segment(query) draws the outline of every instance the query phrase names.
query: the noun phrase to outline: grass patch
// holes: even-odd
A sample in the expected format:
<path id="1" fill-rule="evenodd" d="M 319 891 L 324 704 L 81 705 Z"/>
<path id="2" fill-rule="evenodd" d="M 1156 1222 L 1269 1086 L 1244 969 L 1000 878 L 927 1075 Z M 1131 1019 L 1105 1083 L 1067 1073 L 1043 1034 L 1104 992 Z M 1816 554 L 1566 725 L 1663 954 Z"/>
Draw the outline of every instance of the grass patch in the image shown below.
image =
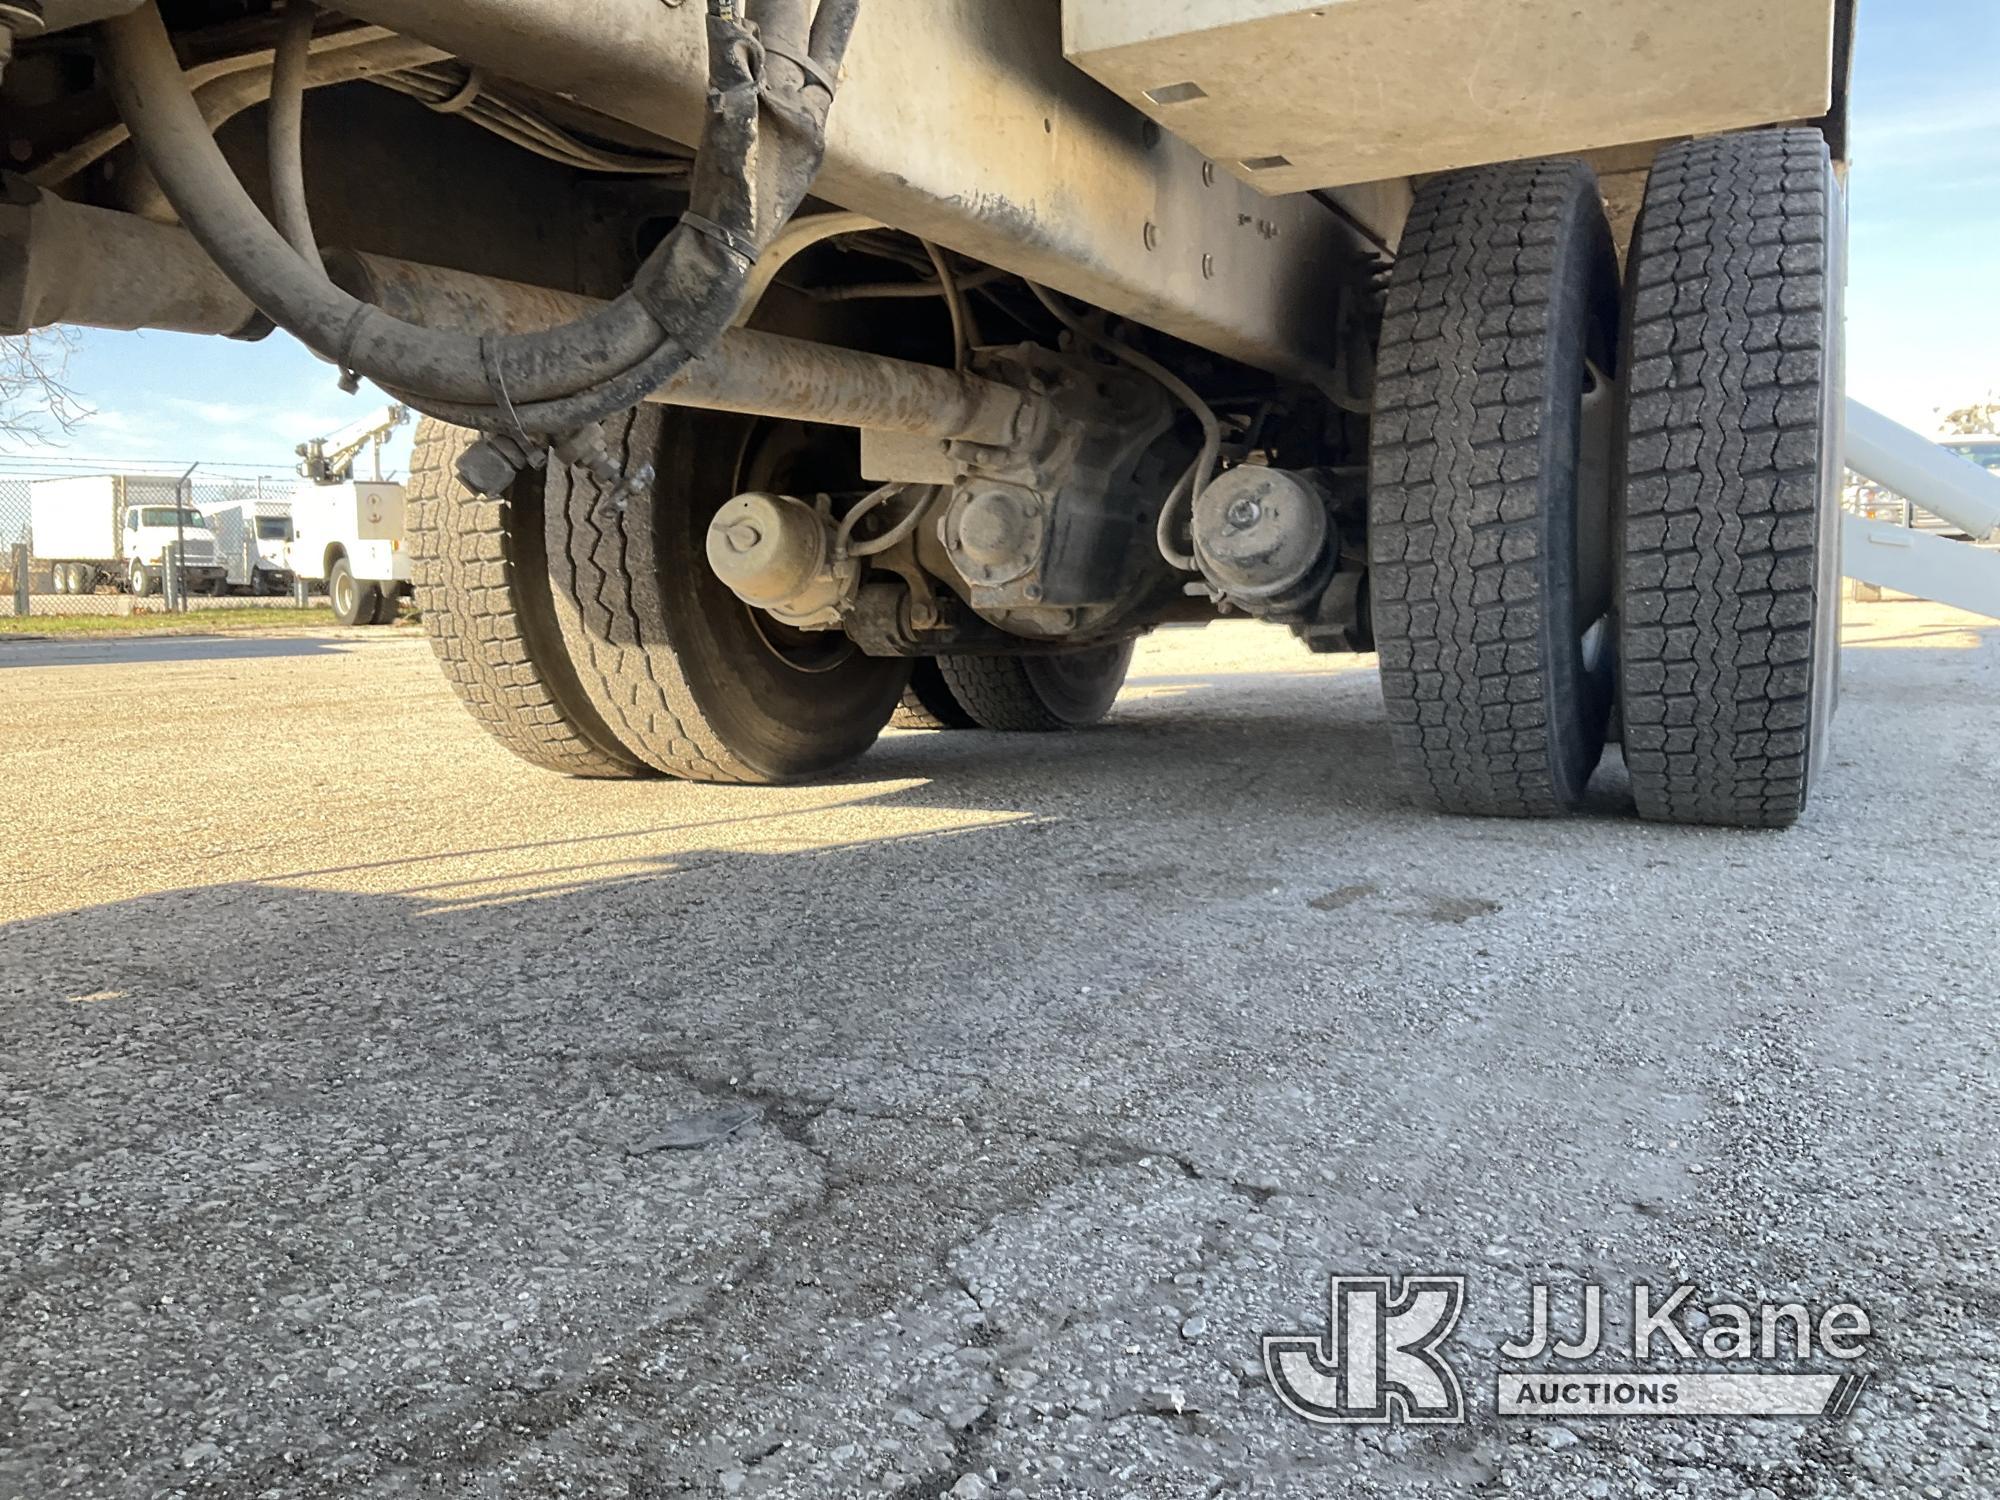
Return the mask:
<path id="1" fill-rule="evenodd" d="M 335 623 L 330 607 L 263 607 L 244 609 L 194 609 L 184 613 L 142 613 L 130 615 L 60 615 L 0 616 L 0 640 L 10 636 L 113 636 L 230 633 L 252 633 L 276 628 L 333 627 Z"/>

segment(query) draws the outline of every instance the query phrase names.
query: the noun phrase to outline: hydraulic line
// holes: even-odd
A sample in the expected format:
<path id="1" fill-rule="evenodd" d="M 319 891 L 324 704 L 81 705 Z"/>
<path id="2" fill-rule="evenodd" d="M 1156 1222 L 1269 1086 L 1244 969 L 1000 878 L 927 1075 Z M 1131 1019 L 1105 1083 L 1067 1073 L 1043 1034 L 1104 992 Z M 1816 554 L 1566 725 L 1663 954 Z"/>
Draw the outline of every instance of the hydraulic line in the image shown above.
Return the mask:
<path id="1" fill-rule="evenodd" d="M 336 287 L 262 216 L 224 160 L 189 93 L 156 2 L 104 23 L 107 69 L 115 98 L 137 145 L 179 215 L 210 255 L 267 315 L 354 376 L 367 376 L 424 409 L 471 427 L 521 436 L 564 433 L 630 405 L 710 346 L 727 326 L 763 239 L 756 207 L 761 192 L 775 192 L 765 224 L 776 228 L 803 197 L 823 151 L 830 86 L 852 30 L 859 0 L 824 0 L 812 24 L 799 88 L 785 99 L 765 94 L 765 50 L 731 0 L 711 0 L 707 21 L 711 105 L 693 175 L 690 212 L 645 263 L 629 290 L 600 311 L 548 332 L 476 336 L 423 329 L 363 304 Z M 768 114 L 776 141 L 760 145 L 760 120 Z M 777 10 L 796 9 L 796 0 L 771 0 Z"/>
<path id="2" fill-rule="evenodd" d="M 317 265 L 320 252 L 311 226 L 303 169 L 303 109 L 312 40 L 317 11 L 311 0 L 288 0 L 273 61 L 268 130 L 269 172 L 276 226 L 301 259 Z"/>
<path id="3" fill-rule="evenodd" d="M 965 368 L 977 336 L 963 292 L 945 254 L 930 240 L 922 240 L 921 244 L 936 270 L 939 286 L 947 304 L 952 327 L 955 354 L 954 367 L 962 372 Z"/>

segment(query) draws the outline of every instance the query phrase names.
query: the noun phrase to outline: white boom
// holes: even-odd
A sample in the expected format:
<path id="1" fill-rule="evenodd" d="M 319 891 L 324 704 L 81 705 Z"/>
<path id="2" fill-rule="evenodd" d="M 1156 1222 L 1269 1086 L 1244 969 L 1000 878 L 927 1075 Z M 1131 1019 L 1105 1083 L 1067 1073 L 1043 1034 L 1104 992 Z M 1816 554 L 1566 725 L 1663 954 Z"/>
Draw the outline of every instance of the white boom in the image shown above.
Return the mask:
<path id="1" fill-rule="evenodd" d="M 1945 451 L 1934 443 L 1851 399 L 1847 406 L 1847 464 L 1853 471 L 1961 528 L 1976 541 L 2000 534 L 2000 478 Z M 1886 523 L 1843 516 L 1843 570 L 1848 577 L 2000 619 L 2000 553 Z"/>
<path id="2" fill-rule="evenodd" d="M 317 484 L 329 485 L 342 483 L 352 478 L 355 461 L 365 448 L 374 448 L 375 480 L 381 480 L 381 449 L 389 434 L 409 421 L 410 411 L 397 403 L 326 435 L 299 445 L 296 451 L 302 461 L 298 468 L 301 475 Z"/>

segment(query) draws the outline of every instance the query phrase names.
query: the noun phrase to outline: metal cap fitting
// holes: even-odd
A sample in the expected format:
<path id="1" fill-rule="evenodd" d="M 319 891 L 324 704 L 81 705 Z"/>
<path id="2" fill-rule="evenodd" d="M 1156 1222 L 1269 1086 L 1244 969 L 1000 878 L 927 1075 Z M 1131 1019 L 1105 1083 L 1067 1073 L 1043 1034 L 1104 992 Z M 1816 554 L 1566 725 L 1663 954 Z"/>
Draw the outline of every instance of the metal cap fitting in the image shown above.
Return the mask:
<path id="1" fill-rule="evenodd" d="M 711 569 L 743 602 L 783 618 L 815 616 L 838 605 L 841 591 L 831 572 L 832 535 L 827 521 L 813 507 L 787 496 L 752 491 L 733 498 L 718 511 L 707 530 L 706 549 Z"/>
<path id="2" fill-rule="evenodd" d="M 1195 508 L 1192 527 L 1196 558 L 1208 580 L 1230 597 L 1240 600 L 1277 599 L 1312 577 L 1327 555 L 1331 532 L 1327 498 L 1310 479 L 1291 471 L 1245 464 L 1212 480 Z"/>

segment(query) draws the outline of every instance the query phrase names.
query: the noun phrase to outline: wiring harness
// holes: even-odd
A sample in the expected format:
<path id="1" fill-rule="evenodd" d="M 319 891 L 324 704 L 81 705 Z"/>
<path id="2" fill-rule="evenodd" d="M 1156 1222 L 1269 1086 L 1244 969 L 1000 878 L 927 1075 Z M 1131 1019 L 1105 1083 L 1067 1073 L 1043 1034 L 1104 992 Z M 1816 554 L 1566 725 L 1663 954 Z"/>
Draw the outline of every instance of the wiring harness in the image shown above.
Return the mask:
<path id="1" fill-rule="evenodd" d="M 102 26 L 110 87 L 133 140 L 190 233 L 262 312 L 339 367 L 350 390 L 365 376 L 417 410 L 485 434 L 460 464 L 460 476 L 476 493 L 500 495 L 521 470 L 557 458 L 584 466 L 625 493 L 650 485 L 651 473 L 622 474 L 610 456 L 601 421 L 636 404 L 714 346 L 732 321 L 754 264 L 806 195 L 824 156 L 826 120 L 861 0 L 746 0 L 706 0 L 708 111 L 690 177 L 689 207 L 618 298 L 574 322 L 542 332 L 473 335 L 429 329 L 399 319 L 340 290 L 325 273 L 307 221 L 297 121 L 313 10 L 295 0 L 283 23 L 272 100 L 272 178 L 283 234 L 251 200 L 216 144 L 188 87 L 155 0 Z"/>

